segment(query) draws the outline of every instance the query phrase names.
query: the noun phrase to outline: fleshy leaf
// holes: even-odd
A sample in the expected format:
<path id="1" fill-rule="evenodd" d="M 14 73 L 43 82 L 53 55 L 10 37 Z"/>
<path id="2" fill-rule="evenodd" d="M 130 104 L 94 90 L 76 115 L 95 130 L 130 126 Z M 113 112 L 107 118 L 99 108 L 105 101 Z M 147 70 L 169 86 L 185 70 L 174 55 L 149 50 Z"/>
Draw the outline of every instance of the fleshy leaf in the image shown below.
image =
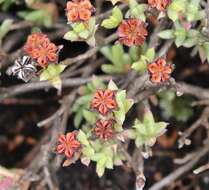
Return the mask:
<path id="1" fill-rule="evenodd" d="M 46 27 L 51 27 L 53 23 L 53 19 L 52 17 L 53 15 L 49 13 L 50 12 L 42 9 L 38 9 L 40 10 L 26 11 L 22 11 L 18 12 L 18 16 L 22 17 L 23 18 L 27 21 L 33 22 L 37 24 L 38 25 L 44 25 Z"/>
<path id="2" fill-rule="evenodd" d="M 67 32 L 64 36 L 64 39 L 72 41 L 76 41 L 80 38 L 79 37 L 76 33 L 77 32 L 71 31 Z"/>
<path id="3" fill-rule="evenodd" d="M 146 48 L 142 48 L 141 54 L 139 60 L 133 63 L 131 68 L 137 71 L 142 74 L 143 73 L 146 71 L 147 67 L 147 63 L 149 63 L 153 61 L 155 56 L 155 52 L 154 48 L 145 49 L 147 48 L 145 47 Z"/>
<path id="4" fill-rule="evenodd" d="M 109 74 L 119 73 L 126 73 L 128 70 L 132 61 L 130 55 L 124 51 L 124 49 L 122 45 L 120 44 L 115 44 L 117 45 L 110 46 L 106 46 L 102 48 L 101 48 L 100 52 L 110 61 L 111 61 L 112 64 L 103 64 L 101 68 L 102 68 L 102 71 Z"/>
<path id="5" fill-rule="evenodd" d="M 83 145 L 89 146 L 88 138 L 87 137 L 85 133 L 81 130 L 79 130 L 77 137 L 78 141 Z"/>
<path id="6" fill-rule="evenodd" d="M 119 90 L 118 89 L 117 85 L 115 84 L 113 80 L 109 80 L 111 81 L 108 83 L 108 89 L 115 91 Z"/>
<path id="7" fill-rule="evenodd" d="M 46 80 L 50 82 L 51 82 L 52 85 L 59 90 L 60 90 L 61 86 L 61 80 L 60 75 L 64 70 L 66 66 L 67 65 L 55 64 L 51 64 L 45 69 L 44 69 L 40 75 L 40 81 L 46 81 Z"/>
<path id="8" fill-rule="evenodd" d="M 116 93 L 116 99 L 118 106 L 118 110 L 114 111 L 115 116 L 118 124 L 121 125 L 122 125 L 125 119 L 125 116 L 126 114 L 132 106 L 134 102 L 133 101 L 132 99 L 127 99 L 126 96 L 126 91 L 124 90 L 122 90 Z"/>
<path id="9" fill-rule="evenodd" d="M 117 6 L 113 8 L 112 15 L 107 19 L 103 20 L 102 24 L 100 25 L 103 26 L 104 28 L 111 29 L 116 28 L 120 23 L 122 21 L 123 17 L 121 10 L 120 10 Z"/>
<path id="10" fill-rule="evenodd" d="M 158 34 L 159 37 L 163 39 L 170 39 L 174 38 L 174 33 L 173 35 L 174 31 L 172 30 L 164 30 L 159 33 Z"/>
<path id="11" fill-rule="evenodd" d="M 69 31 L 64 35 L 64 39 L 71 41 L 85 41 L 91 46 L 95 46 L 95 38 L 94 36 L 97 29 L 97 27 L 95 17 L 91 17 L 89 21 L 84 23 L 82 22 L 78 22 L 71 24 L 72 29 Z"/>
<path id="12" fill-rule="evenodd" d="M 155 56 L 155 52 L 154 48 L 150 48 L 146 51 L 145 56 L 148 62 L 152 62 Z"/>
<path id="13" fill-rule="evenodd" d="M 94 154 L 95 153 L 93 148 L 91 146 L 87 146 L 83 148 L 82 147 L 82 151 L 83 155 L 84 155 L 88 158 L 90 159 Z"/>
<path id="14" fill-rule="evenodd" d="M 83 115 L 87 122 L 93 125 L 96 121 L 96 117 L 97 118 L 95 113 L 87 110 L 83 110 Z"/>
<path id="15" fill-rule="evenodd" d="M 138 4 L 136 0 L 129 0 L 129 4 L 130 10 L 129 9 L 128 15 L 130 15 L 132 17 L 137 18 L 145 22 L 146 20 L 145 12 L 145 8 L 144 4 Z"/>
<path id="16" fill-rule="evenodd" d="M 177 121 L 181 121 L 185 122 L 193 115 L 193 111 L 191 105 L 191 104 L 193 100 L 191 97 L 183 96 L 179 96 L 181 97 L 176 96 L 175 92 L 166 90 L 168 91 L 163 91 L 160 93 L 158 95 L 160 99 L 159 100 L 159 105 L 162 110 L 162 114 L 165 119 L 167 120 L 171 118 L 175 118 Z"/>
<path id="17" fill-rule="evenodd" d="M 4 37 L 9 31 L 13 22 L 13 20 L 11 19 L 5 19 L 1 25 L 0 28 L 0 44 L 1 46 L 1 42 Z"/>
<path id="18" fill-rule="evenodd" d="M 163 122 L 155 122 L 152 114 L 150 111 L 146 111 L 144 115 L 143 122 L 136 120 L 133 127 L 135 130 L 135 134 L 136 136 L 133 135 L 130 137 L 135 138 L 135 143 L 137 147 L 141 146 L 142 145 L 153 146 L 156 141 L 156 138 L 164 133 L 167 125 L 167 123 Z M 133 132 L 134 135 L 133 129 L 131 132 L 130 130 L 130 136 Z"/>
<path id="19" fill-rule="evenodd" d="M 139 72 L 140 73 L 144 73 L 146 71 L 147 67 L 147 65 L 145 61 L 143 60 L 139 60 L 141 61 L 136 61 L 138 62 L 133 63 L 131 68 Z"/>

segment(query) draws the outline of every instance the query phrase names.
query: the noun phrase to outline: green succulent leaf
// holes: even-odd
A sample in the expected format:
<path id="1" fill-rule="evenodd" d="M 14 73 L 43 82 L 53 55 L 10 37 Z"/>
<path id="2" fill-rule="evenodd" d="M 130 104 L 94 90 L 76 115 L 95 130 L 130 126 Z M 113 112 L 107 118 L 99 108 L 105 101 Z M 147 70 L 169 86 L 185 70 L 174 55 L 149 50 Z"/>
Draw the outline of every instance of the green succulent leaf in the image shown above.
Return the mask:
<path id="1" fill-rule="evenodd" d="M 48 65 L 48 67 L 44 69 L 40 75 L 40 81 L 49 81 L 53 86 L 59 90 L 61 89 L 61 86 L 62 82 L 60 76 L 60 75 L 64 70 L 66 66 L 67 65 L 55 64 L 52 64 Z"/>
<path id="2" fill-rule="evenodd" d="M 89 21 L 87 23 L 79 22 L 78 22 L 71 24 L 72 29 L 65 34 L 63 38 L 70 41 L 85 41 L 91 46 L 95 46 L 95 33 L 97 29 L 97 27 L 95 17 L 91 17 Z"/>
<path id="3" fill-rule="evenodd" d="M 38 25 L 42 25 L 46 27 L 50 27 L 54 24 L 53 23 L 52 15 L 45 11 L 46 10 L 39 9 L 41 10 L 26 11 L 22 11 L 18 12 L 18 16 L 20 16 L 20 17 L 25 19 L 27 21 L 32 22 Z"/>
<path id="4" fill-rule="evenodd" d="M 16 0 L 0 0 L 1 9 L 4 11 L 7 11 L 13 4 L 17 2 Z"/>
<path id="5" fill-rule="evenodd" d="M 97 162 L 96 167 L 96 171 L 99 177 L 102 177 L 104 173 L 105 169 L 105 167 L 106 159 L 104 155 L 102 158 L 101 156 L 101 159 Z"/>
<path id="6" fill-rule="evenodd" d="M 96 171 L 99 177 L 100 177 L 104 174 L 105 168 L 109 169 L 113 169 L 114 159 L 114 155 L 113 151 L 111 147 L 111 145 L 107 144 L 105 144 L 100 151 L 95 153 L 92 157 L 92 160 L 96 162 Z"/>
<path id="7" fill-rule="evenodd" d="M 149 63 L 153 61 L 155 56 L 155 52 L 154 48 L 150 48 L 146 49 L 147 48 L 142 48 L 141 54 L 138 61 L 137 61 L 133 63 L 131 68 L 137 71 L 142 74 L 143 73 L 146 71 L 147 67 L 147 63 Z"/>
<path id="8" fill-rule="evenodd" d="M 187 31 L 187 36 L 185 40 L 184 41 L 183 46 L 187 48 L 189 48 L 196 45 L 197 43 L 198 45 L 198 41 L 200 37 L 200 32 L 198 30 L 190 29 L 191 30 Z"/>
<path id="9" fill-rule="evenodd" d="M 205 13 L 202 9 L 201 11 L 201 1 L 199 0 L 173 0 L 171 4 L 169 6 L 167 10 L 168 16 L 173 22 L 177 21 L 179 19 L 179 15 L 183 15 L 189 23 L 190 22 L 191 22 L 199 20 L 205 17 Z"/>
<path id="10" fill-rule="evenodd" d="M 145 56 L 148 62 L 152 62 L 153 61 L 155 56 L 155 52 L 154 48 L 150 48 L 146 51 Z"/>
<path id="11" fill-rule="evenodd" d="M 78 141 L 83 145 L 88 146 L 90 145 L 88 139 L 87 135 L 81 130 L 79 130 L 77 137 Z"/>
<path id="12" fill-rule="evenodd" d="M 10 30 L 11 26 L 12 26 L 13 20 L 11 19 L 5 19 L 2 23 L 0 27 L 0 46 L 2 41 L 2 40 Z"/>
<path id="13" fill-rule="evenodd" d="M 129 0 L 129 5 L 130 9 L 128 15 L 129 13 L 131 17 L 137 18 L 145 22 L 146 21 L 145 10 L 145 5 L 143 4 L 138 4 L 136 0 Z"/>
<path id="14" fill-rule="evenodd" d="M 93 148 L 90 146 L 86 146 L 82 148 L 82 154 L 86 157 L 90 159 L 93 155 L 94 157 L 95 152 Z"/>
<path id="15" fill-rule="evenodd" d="M 127 99 L 126 96 L 126 92 L 125 90 L 121 90 L 116 93 L 116 101 L 118 106 L 118 110 L 114 111 L 114 114 L 118 124 L 121 125 L 122 125 L 125 119 L 125 116 L 126 114 L 133 105 L 134 103 L 132 99 Z"/>
<path id="16" fill-rule="evenodd" d="M 89 31 L 85 29 L 86 30 L 82 30 L 79 34 L 79 37 L 83 39 L 88 39 L 88 38 L 90 34 L 90 32 Z"/>
<path id="17" fill-rule="evenodd" d="M 83 117 L 83 113 L 81 109 L 78 109 L 76 112 L 74 119 L 74 125 L 77 129 L 79 127 L 82 121 Z"/>
<path id="18" fill-rule="evenodd" d="M 103 64 L 101 68 L 103 72 L 110 74 L 116 74 L 125 73 L 127 70 L 127 66 L 130 65 L 132 61 L 130 56 L 127 52 L 126 54 L 123 47 L 121 44 L 115 44 L 117 45 L 110 46 L 106 46 L 100 49 L 100 52 L 112 63 L 110 64 Z"/>
<path id="19" fill-rule="evenodd" d="M 73 31 L 77 33 L 78 34 L 84 30 L 86 30 L 86 25 L 85 24 L 81 22 L 77 22 L 77 23 L 72 24 Z"/>
<path id="20" fill-rule="evenodd" d="M 87 110 L 83 110 L 83 115 L 86 120 L 88 123 L 93 125 L 94 124 L 95 124 L 97 118 L 97 114 L 93 112 Z"/>
<path id="21" fill-rule="evenodd" d="M 176 36 L 175 43 L 178 48 L 179 47 L 183 44 L 186 38 L 186 30 L 184 28 L 180 28 L 176 30 L 175 33 L 175 38 Z"/>
<path id="22" fill-rule="evenodd" d="M 134 133 L 134 131 L 133 130 L 129 132 L 130 134 L 133 139 L 134 137 L 135 139 L 135 143 L 137 147 L 141 146 L 142 145 L 153 146 L 156 140 L 156 138 L 165 132 L 165 129 L 167 125 L 167 123 L 163 122 L 155 122 L 152 114 L 150 111 L 146 111 L 144 115 L 144 117 L 142 121 L 136 120 L 133 126 L 133 129 L 135 129 L 135 134 Z M 131 134 L 134 134 L 134 135 L 132 135 Z"/>
<path id="23" fill-rule="evenodd" d="M 73 31 L 71 31 L 67 32 L 64 36 L 64 39 L 71 41 L 78 41 L 79 39 L 79 37 L 77 33 Z"/>
<path id="24" fill-rule="evenodd" d="M 203 45 L 203 47 L 204 53 L 208 63 L 209 63 L 209 42 L 205 42 Z"/>
<path id="25" fill-rule="evenodd" d="M 159 33 L 158 34 L 159 37 L 163 39 L 171 39 L 175 37 L 174 35 L 174 31 L 172 30 L 164 30 Z"/>
<path id="26" fill-rule="evenodd" d="M 139 58 L 139 54 L 140 48 L 137 46 L 131 46 L 129 50 L 129 54 L 131 58 L 132 61 L 133 59 L 133 62 L 137 61 Z"/>
<path id="27" fill-rule="evenodd" d="M 133 63 L 131 68 L 139 72 L 140 73 L 144 73 L 145 72 L 147 68 L 147 64 L 145 60 L 142 59 L 138 61 Z"/>
<path id="28" fill-rule="evenodd" d="M 192 102 L 193 101 L 191 97 L 183 96 L 178 97 L 173 91 L 164 91 L 160 93 L 158 95 L 160 99 L 159 103 L 160 107 L 162 110 L 163 117 L 168 120 L 170 117 L 174 118 L 178 121 L 186 122 L 193 114 L 193 111 L 191 106 L 190 106 Z"/>
<path id="29" fill-rule="evenodd" d="M 178 18 L 178 16 L 180 12 L 185 12 L 186 8 L 186 6 L 187 0 L 173 0 L 170 5 L 169 4 L 167 11 L 168 9 L 167 14 L 168 12 L 168 16 L 174 23 Z"/>
<path id="30" fill-rule="evenodd" d="M 107 19 L 103 20 L 102 24 L 100 25 L 103 26 L 104 28 L 111 29 L 116 28 L 120 23 L 122 21 L 123 17 L 121 10 L 116 6 L 113 8 L 112 15 L 113 16 L 111 16 Z"/>

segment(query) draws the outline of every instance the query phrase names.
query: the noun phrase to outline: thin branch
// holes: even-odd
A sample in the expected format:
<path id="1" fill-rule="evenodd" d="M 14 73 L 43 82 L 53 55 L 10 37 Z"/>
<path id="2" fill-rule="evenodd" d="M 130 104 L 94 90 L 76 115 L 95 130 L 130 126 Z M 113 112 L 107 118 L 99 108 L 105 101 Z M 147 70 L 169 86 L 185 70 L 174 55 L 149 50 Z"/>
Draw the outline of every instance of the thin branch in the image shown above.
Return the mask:
<path id="1" fill-rule="evenodd" d="M 149 190 L 160 190 L 167 186 L 173 182 L 181 176 L 186 173 L 190 171 L 199 161 L 202 157 L 209 153 L 209 141 L 207 141 L 207 142 L 203 148 L 196 152 L 196 153 L 192 160 L 186 164 L 181 167 L 178 168 L 178 169 L 171 173 L 160 181 L 153 185 Z"/>
<path id="2" fill-rule="evenodd" d="M 184 145 L 187 139 L 198 127 L 202 125 L 203 126 L 207 126 L 209 125 L 208 123 L 209 111 L 209 107 L 206 107 L 203 111 L 201 115 L 191 126 L 192 127 L 190 127 L 183 132 L 182 133 L 180 139 L 178 140 L 179 144 L 179 148 L 182 148 Z"/>
<path id="3" fill-rule="evenodd" d="M 33 82 L 24 84 L 16 85 L 12 86 L 8 88 L 1 88 L 0 99 L 1 100 L 2 100 L 9 97 L 18 95 L 30 92 L 37 90 L 40 90 L 53 88 L 53 86 L 47 81 L 43 81 L 45 82 Z M 62 85 L 63 88 L 69 87 L 73 87 L 83 85 L 87 83 L 92 81 L 92 77 L 87 77 L 89 78 L 70 78 L 63 80 Z M 99 76 L 98 78 L 103 81 L 108 81 L 114 78 L 115 77 L 109 76 Z"/>

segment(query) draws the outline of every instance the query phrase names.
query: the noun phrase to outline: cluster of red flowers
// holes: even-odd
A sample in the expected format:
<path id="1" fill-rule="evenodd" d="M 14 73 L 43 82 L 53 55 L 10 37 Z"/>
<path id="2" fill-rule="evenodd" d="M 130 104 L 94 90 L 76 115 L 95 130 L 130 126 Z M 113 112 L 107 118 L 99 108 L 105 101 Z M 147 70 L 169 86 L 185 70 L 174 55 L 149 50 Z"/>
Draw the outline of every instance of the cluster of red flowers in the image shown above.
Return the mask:
<path id="1" fill-rule="evenodd" d="M 75 132 L 70 132 L 65 135 L 60 135 L 58 139 L 57 152 L 57 153 L 62 154 L 63 154 L 69 159 L 71 159 L 74 155 L 74 153 L 78 151 L 81 146 L 80 142 L 76 139 L 77 132 L 73 131 Z"/>
<path id="2" fill-rule="evenodd" d="M 69 22 L 86 21 L 88 21 L 90 18 L 92 14 L 93 11 L 94 13 L 94 8 L 90 1 L 88 0 L 72 0 L 74 1 L 69 1 L 67 4 L 66 11 L 66 15 Z"/>
<path id="3" fill-rule="evenodd" d="M 34 33 L 29 36 L 28 37 L 27 41 L 24 47 L 24 51 L 42 67 L 46 67 L 50 62 L 56 62 L 58 58 L 58 51 L 59 49 L 54 43 L 50 42 L 49 38 L 45 35 L 39 32 L 38 33 Z"/>
<path id="4" fill-rule="evenodd" d="M 148 4 L 152 7 L 153 7 L 159 10 L 160 11 L 164 11 L 170 2 L 170 0 L 148 0 Z"/>
<path id="5" fill-rule="evenodd" d="M 105 141 L 111 139 L 114 135 L 114 127 L 113 129 L 114 121 L 113 116 L 109 114 L 112 111 L 117 108 L 117 104 L 114 91 L 108 89 L 106 90 L 97 90 L 89 106 L 100 114 L 100 118 L 103 118 L 97 120 L 95 125 L 94 132 L 97 137 Z M 24 49 L 28 55 L 29 55 L 39 63 L 39 65 L 43 67 L 47 66 L 49 62 L 54 62 L 57 58 L 57 53 L 58 49 L 55 44 L 51 43 L 47 36 L 41 33 L 35 33 L 29 36 Z M 139 19 L 131 18 L 132 19 L 123 20 L 118 28 L 117 32 L 120 42 L 125 45 L 130 46 L 137 45 L 141 45 L 144 43 L 145 39 L 148 34 L 145 23 Z M 94 9 L 94 8 L 89 0 L 72 0 L 67 3 L 66 14 L 69 22 L 88 21 Z M 78 133 L 74 131 L 60 136 L 58 140 L 57 153 L 65 155 L 69 160 L 73 157 L 76 152 L 78 152 L 81 147 L 80 142 L 76 138 L 77 134 Z M 166 63 L 164 59 L 161 58 L 148 65 L 148 69 L 150 76 L 150 80 L 154 83 L 158 83 L 167 81 L 170 77 L 173 70 L 172 66 Z M 163 11 L 166 7 L 169 4 L 170 0 L 148 0 L 148 3 L 153 7 L 157 8 L 158 10 Z"/>
<path id="6" fill-rule="evenodd" d="M 115 99 L 115 95 L 114 91 L 110 90 L 97 90 L 92 101 L 91 102 L 91 108 L 92 108 L 98 111 L 103 117 L 107 116 L 107 113 L 113 110 L 117 107 L 117 103 Z M 96 123 L 96 128 L 94 129 L 95 135 L 101 139 L 106 140 L 110 139 L 112 138 L 114 133 L 113 128 L 114 120 L 112 119 L 98 119 Z"/>
<path id="7" fill-rule="evenodd" d="M 171 74 L 173 70 L 172 65 L 165 63 L 167 62 L 163 59 L 161 58 L 152 63 L 148 65 L 148 70 L 150 74 L 150 78 L 153 83 L 158 83 L 167 81 L 170 77 L 170 73 Z"/>
<path id="8" fill-rule="evenodd" d="M 144 22 L 138 19 L 129 19 L 127 20 L 123 20 L 120 25 L 117 31 L 118 37 L 119 37 L 119 41 L 123 44 L 129 46 L 137 45 L 141 45 L 144 43 L 145 39 L 148 34 L 146 27 Z"/>

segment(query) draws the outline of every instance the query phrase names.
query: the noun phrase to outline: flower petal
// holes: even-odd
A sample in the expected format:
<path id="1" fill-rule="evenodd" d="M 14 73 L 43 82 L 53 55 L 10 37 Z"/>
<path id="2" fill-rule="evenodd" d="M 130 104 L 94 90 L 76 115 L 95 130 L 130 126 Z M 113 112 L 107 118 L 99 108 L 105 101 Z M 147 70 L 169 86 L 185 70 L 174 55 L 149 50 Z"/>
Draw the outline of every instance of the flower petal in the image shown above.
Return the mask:
<path id="1" fill-rule="evenodd" d="M 91 15 L 91 11 L 87 9 L 80 9 L 79 14 L 80 19 L 84 21 L 88 21 L 90 19 Z"/>
<path id="2" fill-rule="evenodd" d="M 152 74 L 151 77 L 151 81 L 154 83 L 160 83 L 161 81 L 162 75 L 158 73 L 156 74 Z"/>
<path id="3" fill-rule="evenodd" d="M 153 74 L 158 72 L 158 66 L 155 62 L 148 65 L 148 71 Z"/>

